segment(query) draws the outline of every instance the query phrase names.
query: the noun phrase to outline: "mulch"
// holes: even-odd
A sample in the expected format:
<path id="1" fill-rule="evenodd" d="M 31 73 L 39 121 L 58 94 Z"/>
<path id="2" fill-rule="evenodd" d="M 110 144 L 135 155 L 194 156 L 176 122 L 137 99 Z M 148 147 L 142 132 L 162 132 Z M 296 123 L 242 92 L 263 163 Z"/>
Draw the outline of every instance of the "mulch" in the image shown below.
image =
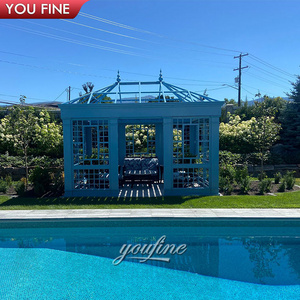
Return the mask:
<path id="1" fill-rule="evenodd" d="M 259 190 L 259 185 L 260 181 L 251 181 L 250 188 L 249 192 L 246 194 L 251 195 L 260 195 Z M 269 194 L 270 193 L 278 193 L 278 191 L 280 184 L 275 184 L 273 181 L 271 187 Z M 230 194 L 233 195 L 241 195 L 241 193 L 239 187 L 236 185 L 234 185 L 234 188 L 232 193 Z M 294 185 L 293 189 L 290 190 L 286 190 L 286 192 L 299 191 L 300 189 L 300 187 L 296 185 Z"/>

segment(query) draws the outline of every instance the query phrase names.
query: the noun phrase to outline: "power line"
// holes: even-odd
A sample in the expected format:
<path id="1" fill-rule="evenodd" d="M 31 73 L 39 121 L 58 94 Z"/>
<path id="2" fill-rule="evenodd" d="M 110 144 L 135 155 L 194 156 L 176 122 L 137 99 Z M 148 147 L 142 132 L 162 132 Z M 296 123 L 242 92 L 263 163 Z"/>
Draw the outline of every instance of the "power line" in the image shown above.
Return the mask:
<path id="1" fill-rule="evenodd" d="M 66 91 L 66 90 L 65 88 L 61 94 L 59 94 L 59 97 L 58 95 L 54 101 L 58 100 Z"/>
<path id="2" fill-rule="evenodd" d="M 250 94 L 254 96 L 256 95 L 254 94 L 243 87 L 242 89 L 249 93 Z"/>
<path id="3" fill-rule="evenodd" d="M 112 52 L 129 55 L 133 56 L 144 57 L 148 58 L 147 57 L 146 55 L 139 55 L 139 54 L 119 49 L 106 47 L 94 44 L 92 44 L 75 40 L 69 38 L 65 38 L 60 36 L 42 32 L 30 29 L 25 29 L 22 27 L 14 26 L 6 24 L 0 24 L 1 26 L 13 28 L 13 29 L 33 34 L 45 37 L 62 41 L 70 43 L 84 46 L 88 47 L 107 51 Z"/>
<path id="4" fill-rule="evenodd" d="M 26 67 L 36 68 L 50 71 L 59 72 L 78 75 L 83 76 L 87 76 L 98 77 L 102 78 L 113 79 L 115 80 L 115 77 L 104 76 L 93 74 L 89 74 L 77 72 L 74 72 L 66 70 L 58 69 L 54 69 L 37 65 L 27 64 L 10 61 L 6 60 L 1 60 L 0 58 L 0 62 L 9 64 L 18 65 Z M 167 76 L 165 76 L 165 78 L 191 82 L 191 81 L 195 82 L 208 83 L 221 83 L 223 84 L 225 82 L 217 81 L 202 80 L 196 79 L 186 78 L 182 78 Z M 121 71 L 122 73 L 129 74 L 137 75 L 141 76 L 154 77 L 154 75 L 132 72 L 125 71 Z M 111 71 L 115 72 L 115 70 L 109 69 L 99 69 L 102 70 Z"/>
<path id="5" fill-rule="evenodd" d="M 285 81 L 289 81 L 289 80 L 279 75 L 277 75 L 260 67 L 259 67 L 252 63 L 250 63 L 247 61 L 246 61 L 249 65 L 257 69 L 261 70 L 261 71 L 269 76 L 270 76 L 276 79 L 279 78 L 280 78 Z"/>
<path id="6" fill-rule="evenodd" d="M 118 33 L 101 29 L 97 27 L 95 27 L 80 23 L 64 19 L 59 19 L 62 21 L 66 22 L 80 26 L 103 32 L 119 36 L 135 40 L 147 42 L 149 41 L 142 39 L 131 36 Z"/>
<path id="7" fill-rule="evenodd" d="M 51 100 L 37 98 L 27 97 L 26 98 L 26 99 L 43 101 L 49 101 Z M 5 94 L 0 94 L 2 96 L 15 98 L 19 98 L 20 96 L 9 95 Z"/>
<path id="8" fill-rule="evenodd" d="M 245 86 L 249 88 L 253 89 L 257 91 L 261 91 L 266 93 L 270 95 L 271 93 L 270 92 L 263 89 L 262 89 L 255 87 L 250 86 L 246 84 L 243 84 L 243 86 Z"/>
<path id="9" fill-rule="evenodd" d="M 285 89 L 289 89 L 287 87 L 283 85 L 278 83 L 265 78 L 258 75 L 252 74 L 251 72 L 247 72 L 247 76 L 248 75 L 252 77 L 257 78 L 263 81 L 271 84 L 278 87 L 279 86 Z"/>
<path id="10" fill-rule="evenodd" d="M 17 26 L 0 24 L 2 26 L 11 28 L 17 30 L 33 34 L 49 38 L 58 40 L 75 44 L 89 47 L 107 51 L 112 52 L 123 54 L 140 57 L 149 58 L 154 58 L 148 55 L 131 52 L 114 48 L 110 48 L 94 44 L 92 44 L 73 39 L 67 38 L 52 34 L 39 31 L 26 28 Z M 172 47 L 178 48 L 182 50 L 186 50 L 197 51 L 197 50 L 188 49 L 184 49 L 179 47 L 174 46 Z M 223 62 L 218 62 L 214 61 L 213 63 L 223 64 L 227 64 Z M 135 49 L 140 49 L 144 51 L 149 51 L 146 49 L 137 48 Z M 194 58 L 193 61 L 197 60 L 198 61 L 202 61 L 204 60 L 199 60 Z M 205 62 L 211 62 L 206 60 L 205 60 Z M 180 55 L 179 59 L 181 59 L 182 58 Z M 177 60 L 178 60 L 178 58 L 173 58 Z M 199 51 L 202 52 L 204 51 Z"/>
<path id="11" fill-rule="evenodd" d="M 58 69 L 53 69 L 46 67 L 39 66 L 28 64 L 26 64 L 14 62 L 2 60 L 0 60 L 0 62 L 5 63 L 16 65 L 24 66 L 25 67 L 36 68 L 45 70 L 50 71 L 60 72 L 65 73 L 78 75 L 82 76 L 86 76 L 99 77 L 101 78 L 116 79 L 112 77 L 98 75 L 92 74 L 88 74 L 76 72 L 74 72 Z"/>
<path id="12" fill-rule="evenodd" d="M 14 102 L 9 100 L 1 99 L 0 98 L 0 103 L 11 105 L 24 106 L 30 107 L 34 107 L 38 108 L 42 110 L 44 109 L 46 109 L 40 106 L 35 105 L 30 103 L 25 103 L 21 105 L 20 102 Z"/>
<path id="13" fill-rule="evenodd" d="M 185 41 L 187 40 L 174 39 L 167 36 L 163 35 L 137 28 L 133 27 L 123 24 L 112 21 L 88 14 L 82 12 L 78 14 L 81 16 L 101 22 L 109 24 L 115 26 L 130 30 L 137 31 L 157 36 L 158 37 L 174 41 L 187 43 L 207 48 L 218 50 L 230 52 L 239 52 L 241 51 L 230 49 L 213 46 L 203 44 L 195 42 Z"/>
<path id="14" fill-rule="evenodd" d="M 102 18 L 85 13 L 81 12 L 80 11 L 78 15 L 83 17 L 98 21 L 109 24 L 110 25 L 116 26 L 121 28 L 130 30 L 134 31 L 148 34 L 153 35 L 160 37 L 162 37 L 161 35 L 145 30 L 130 26 L 112 21 Z"/>
<path id="15" fill-rule="evenodd" d="M 277 67 L 257 57 L 252 54 L 251 55 L 250 53 L 249 58 L 253 58 L 252 59 L 257 61 L 262 64 L 274 70 L 275 70 L 280 73 L 284 74 L 293 78 L 297 77 L 295 76 L 297 75 L 292 74 Z"/>
<path id="16" fill-rule="evenodd" d="M 123 35 L 118 33 L 105 30 L 102 29 L 98 27 L 95 27 L 84 24 L 71 21 L 63 19 L 60 20 L 63 21 L 71 23 L 91 29 L 105 32 L 111 34 L 122 36 L 124 37 L 133 39 L 138 41 L 147 42 L 152 44 L 161 45 L 161 42 L 157 42 L 144 39 L 142 39 L 127 35 Z M 216 53 L 198 50 L 192 49 L 188 49 L 172 45 L 167 45 L 170 47 L 176 48 L 178 49 L 204 53 L 212 54 L 217 55 L 230 56 L 232 55 L 221 53 Z M 181 40 L 177 40 L 166 37 L 163 38 L 167 39 L 182 43 L 188 43 L 196 45 L 196 44 L 204 47 L 203 45 L 192 42 L 189 42 Z M 213 48 L 215 49 L 216 47 L 206 46 L 208 48 Z M 222 48 L 217 48 L 219 50 Z"/>
<path id="17" fill-rule="evenodd" d="M 74 35 L 86 38 L 91 39 L 102 42 L 112 44 L 118 46 L 135 49 L 146 51 L 146 49 L 136 47 L 123 44 L 113 42 L 106 40 L 101 39 L 85 35 L 76 33 L 71 31 L 60 29 L 42 24 L 38 24 L 34 22 L 22 20 L 20 21 L 28 23 L 35 25 L 36 26 L 43 27 L 58 31 Z"/>

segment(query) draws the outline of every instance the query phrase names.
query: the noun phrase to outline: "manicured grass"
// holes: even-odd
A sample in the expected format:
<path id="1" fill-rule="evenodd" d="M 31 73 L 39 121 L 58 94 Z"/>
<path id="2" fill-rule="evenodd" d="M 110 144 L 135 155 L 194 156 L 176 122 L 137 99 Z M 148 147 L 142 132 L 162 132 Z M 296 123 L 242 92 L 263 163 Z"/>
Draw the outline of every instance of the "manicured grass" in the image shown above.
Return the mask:
<path id="1" fill-rule="evenodd" d="M 238 196 L 221 196 L 191 197 L 177 197 L 137 198 L 122 198 L 108 197 L 104 198 L 88 197 L 60 198 L 10 198 L 6 196 L 0 196 L 0 209 L 8 210 L 9 209 L 17 210 L 30 209 L 30 210 L 37 209 L 104 209 L 141 208 L 300 208 L 300 191 L 295 192 L 279 193 L 275 196 L 254 196 L 250 195 Z"/>

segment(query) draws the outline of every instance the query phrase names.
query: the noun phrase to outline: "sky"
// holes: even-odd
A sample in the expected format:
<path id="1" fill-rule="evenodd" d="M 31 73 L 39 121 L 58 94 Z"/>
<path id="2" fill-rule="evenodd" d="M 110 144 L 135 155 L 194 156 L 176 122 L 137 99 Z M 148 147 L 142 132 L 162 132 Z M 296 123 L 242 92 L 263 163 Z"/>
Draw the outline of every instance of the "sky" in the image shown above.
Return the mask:
<path id="1" fill-rule="evenodd" d="M 129 0 L 90 0 L 81 7 L 80 13 L 75 19 L 63 20 L 0 20 L 0 67 L 1 71 L 0 92 L 0 102 L 18 103 L 21 95 L 25 95 L 27 104 L 45 101 L 56 101 L 65 102 L 67 98 L 66 88 L 71 86 L 71 99 L 77 98 L 83 83 L 91 82 L 95 85 L 94 90 L 100 89 L 115 82 L 119 70 L 122 81 L 150 81 L 157 80 L 161 69 L 164 81 L 201 94 L 205 92 L 211 97 L 221 101 L 225 98 L 237 100 L 238 91 L 235 81 L 239 61 L 233 57 L 243 54 L 249 54 L 242 58 L 242 71 L 242 100 L 253 100 L 258 93 L 272 97 L 285 97 L 292 87 L 291 82 L 296 82 L 296 75 L 300 75 L 300 1 L 295 0 Z"/>

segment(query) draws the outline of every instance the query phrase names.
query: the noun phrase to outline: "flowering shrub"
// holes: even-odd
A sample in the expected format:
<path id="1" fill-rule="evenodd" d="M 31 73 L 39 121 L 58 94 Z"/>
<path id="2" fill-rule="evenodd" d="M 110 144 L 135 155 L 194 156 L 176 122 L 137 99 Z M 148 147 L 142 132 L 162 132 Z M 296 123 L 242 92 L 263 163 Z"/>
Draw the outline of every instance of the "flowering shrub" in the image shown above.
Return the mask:
<path id="1" fill-rule="evenodd" d="M 45 110 L 38 112 L 31 107 L 13 107 L 10 113 L 0 121 L 0 142 L 2 152 L 8 151 L 11 155 L 18 155 L 22 154 L 29 155 L 29 154 L 36 155 L 47 155 L 59 157 L 62 157 L 63 141 L 62 130 L 62 126 L 55 123 L 51 123 L 49 113 Z"/>
<path id="2" fill-rule="evenodd" d="M 230 119 L 228 123 L 220 123 L 220 150 L 225 150 L 230 151 L 234 153 L 250 153 L 254 151 L 254 147 L 251 141 L 251 137 L 252 131 L 251 133 L 252 124 L 256 122 L 256 118 L 251 118 L 251 120 L 241 121 L 241 118 L 238 116 L 230 116 Z"/>

